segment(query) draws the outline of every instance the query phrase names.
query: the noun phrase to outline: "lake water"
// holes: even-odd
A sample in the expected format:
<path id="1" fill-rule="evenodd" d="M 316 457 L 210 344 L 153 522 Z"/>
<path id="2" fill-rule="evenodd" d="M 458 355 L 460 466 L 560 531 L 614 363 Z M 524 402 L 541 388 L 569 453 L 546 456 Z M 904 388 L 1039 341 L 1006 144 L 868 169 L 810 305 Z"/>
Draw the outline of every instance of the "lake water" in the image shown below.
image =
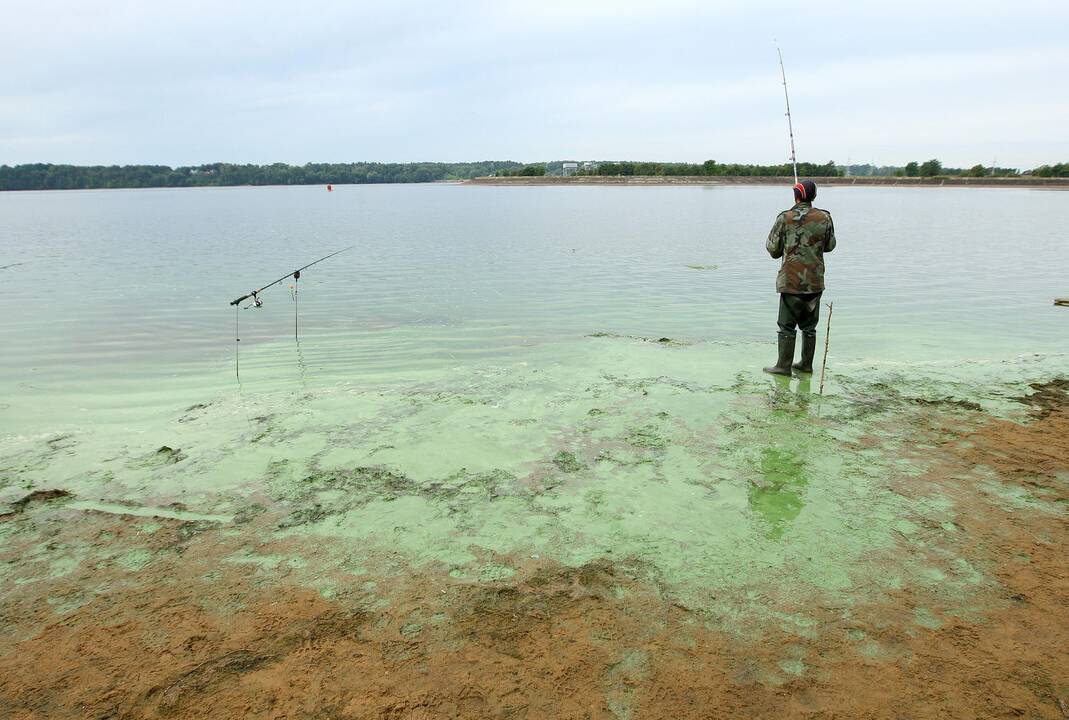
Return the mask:
<path id="1" fill-rule="evenodd" d="M 880 484 L 894 458 L 842 450 L 841 443 L 870 431 L 849 406 L 860 394 L 878 391 L 968 399 L 996 411 L 1028 381 L 1069 372 L 1069 310 L 1052 307 L 1052 298 L 1069 294 L 1065 269 L 1067 192 L 1007 189 L 822 188 L 817 204 L 833 212 L 839 245 L 828 257 L 826 302 L 835 302 L 826 397 L 813 398 L 814 385 L 765 377 L 759 369 L 774 360 L 777 264 L 763 250 L 768 228 L 791 198 L 788 187 L 499 187 L 423 185 L 257 188 L 8 193 L 0 195 L 0 337 L 0 501 L 11 501 L 33 488 L 63 487 L 90 503 L 169 504 L 224 518 L 251 504 L 335 504 L 335 513 L 291 531 L 400 547 L 416 561 L 443 562 L 462 577 L 483 550 L 506 555 L 534 548 L 576 563 L 609 551 L 646 557 L 679 583 L 696 570 L 727 582 L 756 557 L 780 566 L 831 540 L 842 548 L 841 563 L 830 562 L 806 578 L 827 588 L 848 584 L 846 565 L 890 538 L 889 524 L 902 507 Z M 298 481 L 334 468 L 385 468 L 409 480 L 402 497 L 345 499 L 329 488 L 312 497 L 292 489 Z M 263 308 L 235 310 L 228 301 L 322 255 L 352 245 L 353 249 L 304 272 L 296 305 L 287 281 L 263 293 Z M 457 493 L 437 495 L 428 488 L 485 488 L 489 476 L 507 501 L 459 503 Z M 871 515 L 869 524 L 847 523 L 845 510 Z M 235 370 L 235 321 L 240 335 L 240 381 Z M 299 309 L 299 344 L 292 330 Z"/>
<path id="2" fill-rule="evenodd" d="M 767 341 L 775 339 L 775 263 L 763 251 L 764 238 L 789 191 L 762 187 L 643 188 L 508 188 L 437 186 L 340 186 L 332 194 L 319 187 L 11 193 L 0 196 L 0 264 L 25 263 L 3 270 L 3 381 L 18 383 L 33 377 L 76 387 L 108 377 L 169 377 L 175 373 L 208 373 L 232 361 L 234 318 L 227 301 L 319 256 L 353 244 L 352 250 L 306 272 L 300 284 L 303 353 L 317 374 L 347 378 L 434 367 L 453 358 L 514 357 L 526 347 L 562 342 L 597 332 L 709 342 Z M 840 246 L 829 258 L 827 301 L 838 301 L 834 322 L 836 359 L 983 360 L 1066 350 L 1066 313 L 1051 307 L 1053 297 L 1067 293 L 1063 261 L 1069 243 L 1059 229 L 1069 196 L 1054 190 L 825 188 L 818 203 L 834 212 Z M 255 347 L 292 338 L 293 304 L 287 282 L 264 293 L 265 308 L 241 314 L 247 378 L 284 381 L 295 367 L 290 347 Z"/>

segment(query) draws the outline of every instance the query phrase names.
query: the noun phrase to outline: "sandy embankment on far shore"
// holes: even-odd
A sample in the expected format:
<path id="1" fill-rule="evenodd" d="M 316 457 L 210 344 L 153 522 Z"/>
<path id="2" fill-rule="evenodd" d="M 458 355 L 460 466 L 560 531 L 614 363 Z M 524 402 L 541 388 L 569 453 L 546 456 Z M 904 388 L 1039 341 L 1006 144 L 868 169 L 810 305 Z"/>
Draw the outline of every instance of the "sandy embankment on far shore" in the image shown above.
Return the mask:
<path id="1" fill-rule="evenodd" d="M 567 177 L 551 176 L 533 177 L 482 177 L 464 181 L 462 184 L 504 186 L 658 186 L 722 185 L 793 185 L 793 177 L 726 176 L 722 177 L 698 176 L 571 176 Z M 818 185 L 900 187 L 981 187 L 1069 189 L 1069 178 L 1010 177 L 1006 178 L 994 177 L 979 178 L 963 177 L 932 178 L 910 177 L 812 177 Z"/>

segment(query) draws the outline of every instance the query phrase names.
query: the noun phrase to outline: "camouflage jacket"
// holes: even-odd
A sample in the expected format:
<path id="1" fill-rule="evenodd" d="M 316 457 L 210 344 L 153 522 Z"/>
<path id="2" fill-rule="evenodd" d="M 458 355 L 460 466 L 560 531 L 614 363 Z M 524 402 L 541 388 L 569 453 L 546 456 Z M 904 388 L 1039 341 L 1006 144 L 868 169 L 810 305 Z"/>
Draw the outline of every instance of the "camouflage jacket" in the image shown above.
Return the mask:
<path id="1" fill-rule="evenodd" d="M 832 217 L 827 211 L 812 207 L 811 202 L 799 202 L 792 208 L 779 214 L 768 237 L 766 248 L 772 258 L 783 258 L 777 278 L 777 292 L 790 294 L 806 294 L 824 291 L 824 253 L 832 251 L 836 245 Z"/>

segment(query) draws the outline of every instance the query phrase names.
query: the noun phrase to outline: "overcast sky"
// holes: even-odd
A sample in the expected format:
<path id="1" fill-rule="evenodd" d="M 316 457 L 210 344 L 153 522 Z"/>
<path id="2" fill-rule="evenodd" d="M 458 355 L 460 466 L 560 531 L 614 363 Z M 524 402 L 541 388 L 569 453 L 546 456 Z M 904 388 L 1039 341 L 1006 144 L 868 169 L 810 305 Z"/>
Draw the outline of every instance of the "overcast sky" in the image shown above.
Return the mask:
<path id="1" fill-rule="evenodd" d="M 937 157 L 950 166 L 997 163 L 1021 169 L 1069 159 L 1069 1 L 756 2 L 643 0 L 549 0 L 333 2 L 114 0 L 0 0 L 0 163 L 63 162 L 81 164 L 346 161 L 632 159 L 780 163 L 789 156 L 775 39 L 786 60 L 799 160 L 894 164 Z"/>

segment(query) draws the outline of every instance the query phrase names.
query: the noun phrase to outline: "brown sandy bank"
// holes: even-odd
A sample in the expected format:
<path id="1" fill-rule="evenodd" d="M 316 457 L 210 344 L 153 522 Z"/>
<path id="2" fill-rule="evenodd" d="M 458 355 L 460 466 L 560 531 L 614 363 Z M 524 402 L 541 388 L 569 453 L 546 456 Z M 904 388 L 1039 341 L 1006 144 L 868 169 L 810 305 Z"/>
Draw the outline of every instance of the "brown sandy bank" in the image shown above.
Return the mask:
<path id="1" fill-rule="evenodd" d="M 733 176 L 717 177 L 699 176 L 545 176 L 541 177 L 481 177 L 465 181 L 461 184 L 504 186 L 667 186 L 720 185 L 793 185 L 793 177 L 767 177 Z M 957 177 L 937 178 L 902 177 L 813 177 L 817 185 L 901 187 L 981 187 L 1069 189 L 1069 178 L 1010 177 L 1006 178 L 991 177 L 985 178 Z"/>

